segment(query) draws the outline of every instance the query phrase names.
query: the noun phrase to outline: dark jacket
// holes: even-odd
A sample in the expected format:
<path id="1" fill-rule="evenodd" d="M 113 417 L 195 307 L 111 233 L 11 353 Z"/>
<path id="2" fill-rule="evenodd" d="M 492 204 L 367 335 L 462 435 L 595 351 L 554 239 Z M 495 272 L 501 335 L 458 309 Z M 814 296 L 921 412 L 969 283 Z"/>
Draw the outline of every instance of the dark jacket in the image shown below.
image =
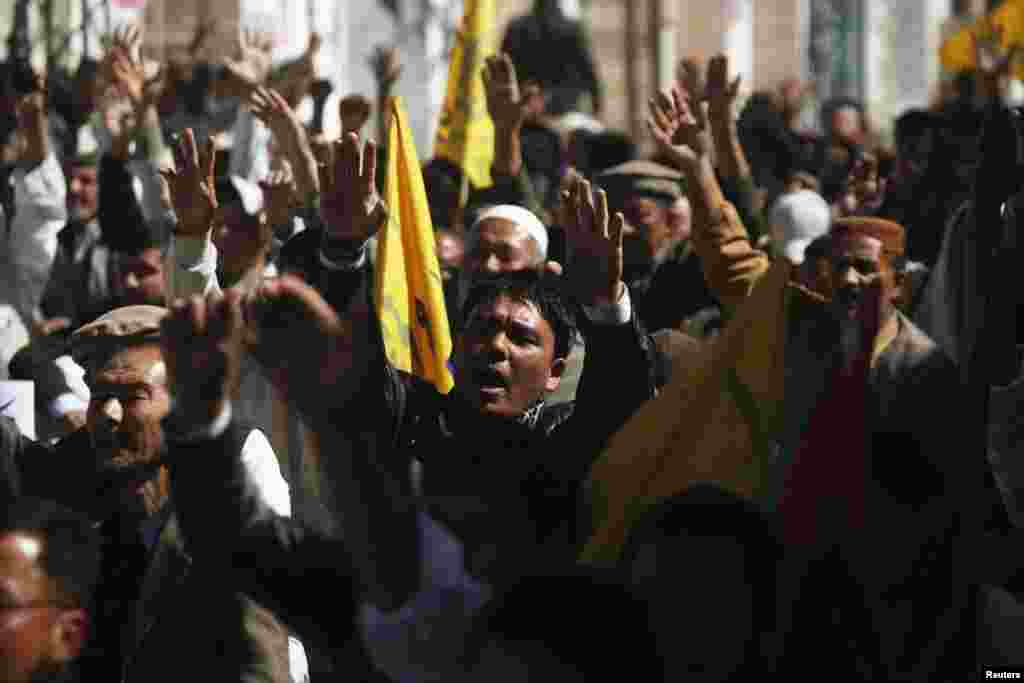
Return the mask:
<path id="1" fill-rule="evenodd" d="M 354 401 L 336 407 L 335 427 L 353 443 L 352 457 L 364 458 L 410 478 L 416 462 L 422 467 L 417 505 L 450 529 L 464 544 L 470 572 L 478 552 L 487 557 L 498 546 L 499 569 L 514 573 L 532 564 L 571 563 L 576 557 L 578 488 L 604 442 L 654 390 L 653 348 L 635 314 L 630 324 L 587 328 L 588 357 L 576 403 L 547 410 L 532 424 L 489 421 L 464 408 L 454 395 L 444 396 L 394 370 L 379 347 Z M 337 646 L 351 639 L 352 590 L 356 590 L 349 555 L 342 540 L 269 512 L 254 494 L 230 446 L 232 428 L 220 439 L 187 447 L 197 453 L 177 459 L 171 469 L 174 490 L 179 493 L 181 526 L 196 555 L 229 564 L 241 587 L 272 607 L 301 638 Z M 300 234 L 283 251 L 284 270 L 297 271 L 322 291 L 337 310 L 344 311 L 356 296 L 368 297 L 369 269 L 353 272 L 326 272 L 318 265 L 319 236 Z M 336 453 L 323 460 L 328 480 L 333 464 L 347 455 Z M 505 578 L 486 570 L 489 580 Z M 223 539 L 238 538 L 233 548 Z"/>
<path id="2" fill-rule="evenodd" d="M 678 329 L 683 320 L 706 308 L 716 306 L 717 302 L 708 290 L 699 257 L 688 241 L 683 243 L 661 264 L 652 273 L 628 281 L 631 298 L 646 329 L 652 333 L 664 329 Z"/>

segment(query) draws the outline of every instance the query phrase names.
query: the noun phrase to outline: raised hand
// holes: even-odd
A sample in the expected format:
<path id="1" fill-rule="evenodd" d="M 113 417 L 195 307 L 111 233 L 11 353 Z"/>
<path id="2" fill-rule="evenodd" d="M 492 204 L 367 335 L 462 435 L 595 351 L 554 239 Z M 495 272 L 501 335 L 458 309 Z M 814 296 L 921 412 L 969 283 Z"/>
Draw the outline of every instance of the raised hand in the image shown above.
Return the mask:
<path id="1" fill-rule="evenodd" d="M 731 123 L 733 118 L 735 102 L 739 93 L 742 76 L 738 76 L 730 82 L 728 77 L 729 71 L 729 57 L 723 54 L 713 56 L 708 65 L 708 71 L 705 89 L 705 97 L 708 102 L 710 119 L 714 123 Z"/>
<path id="2" fill-rule="evenodd" d="M 856 162 L 852 171 L 846 179 L 844 188 L 840 195 L 839 208 L 840 215 L 849 215 L 869 211 L 878 207 L 884 198 L 884 180 L 879 178 L 878 169 L 878 160 L 874 155 L 866 154 Z"/>
<path id="3" fill-rule="evenodd" d="M 174 401 L 173 424 L 184 431 L 207 427 L 219 416 L 237 385 L 240 373 L 241 356 L 244 346 L 244 320 L 241 304 L 241 296 L 237 291 L 227 290 L 222 297 L 194 298 L 175 302 L 161 326 L 161 343 L 168 372 L 169 385 Z"/>
<path id="4" fill-rule="evenodd" d="M 707 85 L 701 60 L 695 57 L 689 57 L 681 61 L 677 69 L 676 82 L 677 89 L 688 98 L 693 116 L 700 126 L 704 127 L 707 122 L 707 115 L 702 104 L 706 101 Z"/>
<path id="5" fill-rule="evenodd" d="M 51 149 L 50 136 L 48 128 L 46 80 L 43 75 L 36 73 L 33 77 L 33 88 L 31 92 L 16 95 L 13 99 L 16 119 L 18 128 L 23 134 L 23 146 L 19 155 L 20 163 L 32 167 L 41 163 L 47 158 Z"/>
<path id="6" fill-rule="evenodd" d="M 291 218 L 291 210 L 298 205 L 299 199 L 290 164 L 285 163 L 279 170 L 271 172 L 267 178 L 259 183 L 263 192 L 268 224 L 272 226 L 285 225 Z"/>
<path id="7" fill-rule="evenodd" d="M 581 303 L 588 305 L 615 303 L 620 299 L 625 285 L 622 281 L 623 267 L 622 235 L 624 226 L 624 218 L 621 212 L 610 218 L 606 193 L 602 190 L 593 191 L 588 181 L 578 177 L 567 192 L 563 193 L 564 215 L 567 219 L 565 229 L 569 250 L 568 281 L 571 290 Z"/>
<path id="8" fill-rule="evenodd" d="M 379 89 L 386 91 L 390 91 L 401 75 L 403 68 L 396 47 L 378 46 L 369 60 L 370 66 Z"/>
<path id="9" fill-rule="evenodd" d="M 250 95 L 249 104 L 254 116 L 265 124 L 272 132 L 283 153 L 291 164 L 299 192 L 306 195 L 318 192 L 320 187 L 317 171 L 317 163 L 304 127 L 292 108 L 281 94 L 270 88 L 259 88 Z"/>
<path id="10" fill-rule="evenodd" d="M 689 172 L 695 170 L 697 165 L 710 157 L 712 146 L 706 120 L 700 120 L 694 115 L 691 100 L 675 87 L 671 92 L 662 92 L 649 102 L 648 128 L 660 151 L 682 169 Z"/>
<path id="11" fill-rule="evenodd" d="M 216 34 L 219 23 L 217 19 L 211 19 L 209 20 L 197 22 L 196 29 L 188 49 L 189 56 L 193 59 L 196 59 L 204 48 L 210 36 Z"/>
<path id="12" fill-rule="evenodd" d="M 514 65 L 509 55 L 503 54 L 486 58 L 482 74 L 487 101 L 488 111 L 497 129 L 505 131 L 518 131 L 531 112 L 532 102 L 540 93 L 539 87 L 535 85 L 526 86 L 521 91 Z"/>
<path id="13" fill-rule="evenodd" d="M 245 29 L 239 33 L 234 58 L 224 58 L 221 63 L 225 71 L 225 77 L 222 84 L 226 95 L 245 99 L 265 82 L 270 72 L 273 43 L 269 35 L 264 32 Z"/>
<path id="14" fill-rule="evenodd" d="M 285 99 L 293 108 L 298 106 L 302 100 L 308 93 L 314 79 L 316 70 L 315 61 L 322 44 L 322 38 L 315 33 L 310 36 L 310 41 L 305 52 L 301 57 L 286 64 L 277 72 L 271 82 L 272 86 L 281 93 Z"/>
<path id="15" fill-rule="evenodd" d="M 369 141 L 360 149 L 359 139 L 353 132 L 333 144 L 333 163 L 327 165 L 327 171 L 322 178 L 320 213 L 329 238 L 362 243 L 374 235 L 387 222 L 388 210 L 376 187 L 377 147 L 373 140 Z"/>
<path id="16" fill-rule="evenodd" d="M 125 25 L 116 30 L 110 40 L 110 47 L 105 56 L 104 68 L 111 83 L 120 94 L 128 99 L 137 113 L 156 101 L 160 93 L 160 86 L 163 80 L 163 67 L 153 76 L 147 79 L 141 55 L 142 38 L 138 27 L 131 25 Z"/>
<path id="17" fill-rule="evenodd" d="M 339 392 L 354 391 L 356 382 L 350 382 L 355 348 L 354 326 L 347 317 L 344 321 L 315 289 L 294 276 L 285 275 L 265 282 L 248 298 L 245 314 L 250 333 L 247 338 L 248 348 L 274 387 L 314 425 L 326 424 L 328 409 L 344 401 Z M 331 401 L 324 400 L 325 391 L 331 394 Z"/>
<path id="18" fill-rule="evenodd" d="M 175 168 L 162 170 L 161 174 L 168 185 L 171 198 L 178 221 L 174 232 L 179 235 L 193 237 L 203 237 L 211 229 L 217 205 L 214 175 L 216 150 L 213 138 L 209 139 L 200 154 L 192 129 L 186 129 L 183 135 L 174 149 Z"/>
<path id="19" fill-rule="evenodd" d="M 372 104 L 368 98 L 359 94 L 351 94 L 342 99 L 339 104 L 339 114 L 343 136 L 352 133 L 359 135 L 370 117 L 372 109 Z"/>

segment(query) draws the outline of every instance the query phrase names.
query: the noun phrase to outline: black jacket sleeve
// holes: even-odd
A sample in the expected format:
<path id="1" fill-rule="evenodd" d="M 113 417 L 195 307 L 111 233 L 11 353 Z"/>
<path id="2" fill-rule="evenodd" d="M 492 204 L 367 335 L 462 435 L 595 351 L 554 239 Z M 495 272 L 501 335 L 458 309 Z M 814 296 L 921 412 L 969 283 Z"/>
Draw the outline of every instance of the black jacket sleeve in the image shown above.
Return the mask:
<path id="1" fill-rule="evenodd" d="M 101 159 L 98 218 L 103 240 L 112 250 L 120 252 L 132 252 L 151 245 L 150 234 L 140 205 L 135 194 L 133 184 L 134 178 L 124 161 L 106 155 Z"/>
<path id="2" fill-rule="evenodd" d="M 585 358 L 572 415 L 558 429 L 555 435 L 559 456 L 552 466 L 560 469 L 556 478 L 576 484 L 584 480 L 591 465 L 611 438 L 643 403 L 654 397 L 661 368 L 659 351 L 640 320 L 634 304 L 630 322 L 623 324 L 594 324 L 581 315 L 584 321 L 581 326 L 585 341 Z"/>

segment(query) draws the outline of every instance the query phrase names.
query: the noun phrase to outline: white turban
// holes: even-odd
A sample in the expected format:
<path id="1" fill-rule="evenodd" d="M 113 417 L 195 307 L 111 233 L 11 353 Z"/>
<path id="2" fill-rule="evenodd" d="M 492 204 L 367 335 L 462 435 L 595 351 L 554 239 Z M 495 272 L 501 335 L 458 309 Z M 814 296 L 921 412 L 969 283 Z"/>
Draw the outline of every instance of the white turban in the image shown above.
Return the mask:
<path id="1" fill-rule="evenodd" d="M 476 239 L 480 227 L 484 221 L 492 219 L 501 219 L 509 221 L 522 228 L 538 243 L 542 258 L 547 259 L 549 239 L 547 230 L 543 223 L 530 211 L 522 207 L 513 205 L 497 205 L 483 210 L 478 216 L 470 228 L 467 247 L 471 248 Z"/>

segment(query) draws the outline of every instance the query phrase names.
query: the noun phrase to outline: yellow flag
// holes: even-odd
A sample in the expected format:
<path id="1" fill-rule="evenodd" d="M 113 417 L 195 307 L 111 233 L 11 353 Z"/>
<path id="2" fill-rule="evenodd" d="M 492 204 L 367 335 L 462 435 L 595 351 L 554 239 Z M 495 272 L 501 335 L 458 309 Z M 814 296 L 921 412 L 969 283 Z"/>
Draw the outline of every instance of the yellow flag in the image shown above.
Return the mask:
<path id="1" fill-rule="evenodd" d="M 390 211 L 389 221 L 378 237 L 375 290 L 375 298 L 380 317 L 383 339 L 388 359 L 395 368 L 418 376 L 432 383 L 441 393 L 448 394 L 454 383 L 448 364 L 452 349 L 452 345 L 432 224 L 420 164 L 401 98 L 391 98 L 386 198 Z"/>
<path id="2" fill-rule="evenodd" d="M 441 115 L 435 142 L 434 155 L 450 160 L 461 168 L 470 182 L 477 187 L 488 187 L 491 183 L 490 167 L 493 161 L 494 127 L 487 110 L 485 92 L 481 73 L 486 59 L 498 52 L 495 21 L 495 0 L 465 0 L 463 17 L 451 58 L 447 93 Z"/>
<path id="3" fill-rule="evenodd" d="M 940 48 L 940 62 L 945 72 L 956 73 L 974 69 L 976 65 L 976 40 L 990 38 L 993 31 L 1000 31 L 1000 46 L 1005 49 L 1015 45 L 1024 45 L 1024 0 L 1008 0 L 993 12 L 962 28 L 947 39 Z M 1013 68 L 1014 77 L 1024 80 L 1024 64 L 1019 59 Z"/>

